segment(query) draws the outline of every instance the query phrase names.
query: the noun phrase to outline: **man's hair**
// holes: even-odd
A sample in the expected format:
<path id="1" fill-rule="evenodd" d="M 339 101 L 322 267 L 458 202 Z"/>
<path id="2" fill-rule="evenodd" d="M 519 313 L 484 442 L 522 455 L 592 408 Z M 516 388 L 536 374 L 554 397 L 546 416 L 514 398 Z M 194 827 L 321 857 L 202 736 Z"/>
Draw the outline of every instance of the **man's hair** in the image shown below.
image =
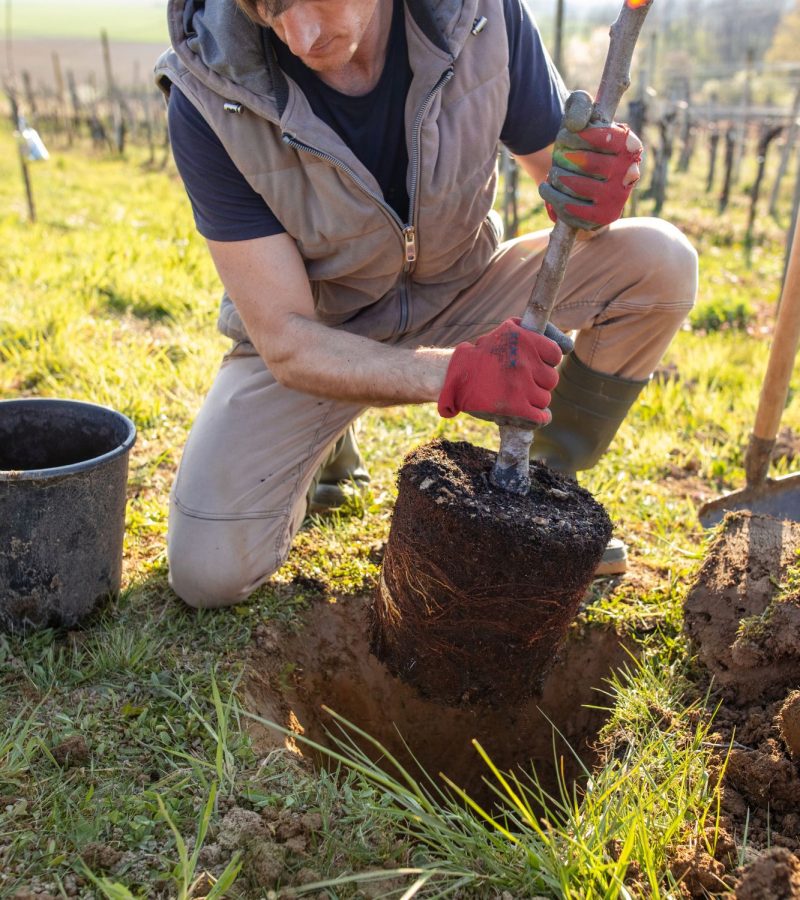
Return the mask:
<path id="1" fill-rule="evenodd" d="M 263 19 L 262 14 L 266 13 L 269 17 L 274 18 L 278 16 L 287 8 L 292 4 L 293 0 L 234 0 L 238 7 L 252 20 L 263 25 Z"/>
<path id="2" fill-rule="evenodd" d="M 235 0 L 236 5 L 252 20 L 257 21 L 260 19 L 257 8 L 257 4 L 258 0 Z"/>

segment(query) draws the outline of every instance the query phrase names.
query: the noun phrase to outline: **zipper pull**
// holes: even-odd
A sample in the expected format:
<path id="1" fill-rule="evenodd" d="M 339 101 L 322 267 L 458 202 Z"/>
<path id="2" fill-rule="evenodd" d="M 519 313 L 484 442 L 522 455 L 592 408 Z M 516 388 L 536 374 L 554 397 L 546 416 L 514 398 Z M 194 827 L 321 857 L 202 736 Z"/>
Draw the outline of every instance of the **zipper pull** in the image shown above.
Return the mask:
<path id="1" fill-rule="evenodd" d="M 404 228 L 403 232 L 405 256 L 405 261 L 407 265 L 414 263 L 417 258 L 417 251 L 415 227 L 410 225 Z"/>

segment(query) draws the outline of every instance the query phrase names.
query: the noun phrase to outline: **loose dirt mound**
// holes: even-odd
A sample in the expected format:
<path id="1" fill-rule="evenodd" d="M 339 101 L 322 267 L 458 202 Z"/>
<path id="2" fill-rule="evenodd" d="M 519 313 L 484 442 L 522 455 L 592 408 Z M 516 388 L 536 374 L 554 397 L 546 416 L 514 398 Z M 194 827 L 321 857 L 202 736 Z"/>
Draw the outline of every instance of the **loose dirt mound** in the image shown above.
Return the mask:
<path id="1" fill-rule="evenodd" d="M 698 656 L 712 676 L 712 703 L 717 702 L 719 687 L 724 698 L 714 717 L 715 734 L 709 738 L 720 747 L 720 770 L 730 747 L 722 788 L 723 810 L 736 841 L 752 850 L 776 846 L 800 851 L 800 770 L 791 755 L 800 737 L 798 692 L 791 690 L 800 684 L 800 591 L 775 597 L 791 566 L 800 562 L 800 525 L 767 517 L 740 513 L 728 516 L 686 598 L 685 628 L 694 641 Z M 796 896 L 783 893 L 768 894 L 742 893 L 741 897 Z M 747 884 L 760 885 L 758 871 Z"/>
<path id="2" fill-rule="evenodd" d="M 792 757 L 796 760 L 800 759 L 800 691 L 793 691 L 786 699 L 779 713 L 779 723 L 780 733 L 786 747 Z"/>
<path id="3" fill-rule="evenodd" d="M 765 853 L 746 869 L 736 887 L 735 896 L 736 900 L 795 900 L 800 897 L 800 861 L 786 849 L 776 848 Z"/>
<path id="4" fill-rule="evenodd" d="M 789 566 L 797 563 L 800 550 L 800 524 L 744 513 L 728 515 L 698 574 L 685 602 L 685 629 L 696 645 L 698 656 L 713 676 L 715 687 L 722 689 L 726 697 L 744 703 L 761 698 L 775 699 L 800 681 L 800 619 L 796 604 L 786 606 L 778 605 L 764 616 Z M 762 621 L 745 627 L 752 617 L 762 617 Z"/>
<path id="5" fill-rule="evenodd" d="M 271 627 L 261 626 L 249 667 L 252 674 L 245 693 L 249 710 L 326 745 L 333 744 L 326 730 L 333 723 L 320 707 L 324 704 L 373 736 L 415 771 L 411 753 L 434 779 L 442 771 L 474 797 L 490 802 L 495 799 L 482 782 L 489 774 L 470 741 L 477 738 L 501 769 L 535 766 L 547 788 L 555 788 L 553 723 L 587 765 L 597 758 L 591 744 L 607 716 L 603 709 L 588 709 L 585 705 L 603 706 L 607 677 L 630 660 L 622 639 L 612 630 L 604 628 L 573 628 L 539 699 L 524 704 L 492 709 L 481 707 L 452 708 L 422 697 L 415 689 L 392 675 L 368 650 L 368 597 L 340 601 L 318 600 L 309 609 L 303 629 L 292 635 Z M 559 739 L 555 740 L 569 780 L 578 776 L 580 766 Z M 285 743 L 279 734 L 262 729 L 255 736 L 262 749 Z M 514 679 L 518 674 L 509 668 L 506 677 Z M 301 741 L 294 748 L 305 754 Z"/>

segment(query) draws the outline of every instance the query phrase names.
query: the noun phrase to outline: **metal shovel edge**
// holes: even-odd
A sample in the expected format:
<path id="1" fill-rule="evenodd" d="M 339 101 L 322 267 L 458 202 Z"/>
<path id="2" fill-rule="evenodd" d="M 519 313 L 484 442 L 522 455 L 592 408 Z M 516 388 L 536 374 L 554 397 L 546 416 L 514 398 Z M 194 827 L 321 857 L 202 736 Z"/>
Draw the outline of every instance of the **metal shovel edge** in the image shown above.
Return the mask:
<path id="1" fill-rule="evenodd" d="M 781 418 L 787 399 L 800 337 L 800 223 L 795 229 L 766 372 L 760 395 L 756 416 L 745 459 L 746 487 L 703 504 L 698 511 L 698 517 L 703 527 L 710 527 L 718 523 L 728 511 L 748 510 L 757 513 L 800 522 L 800 473 L 795 473 L 779 478 L 768 478 L 767 474 Z"/>
<path id="2" fill-rule="evenodd" d="M 705 503 L 699 508 L 698 517 L 703 527 L 708 528 L 715 526 L 723 519 L 725 513 L 744 510 L 785 520 L 800 521 L 800 473 L 795 473 L 779 478 L 766 478 L 762 483 L 732 492 Z"/>

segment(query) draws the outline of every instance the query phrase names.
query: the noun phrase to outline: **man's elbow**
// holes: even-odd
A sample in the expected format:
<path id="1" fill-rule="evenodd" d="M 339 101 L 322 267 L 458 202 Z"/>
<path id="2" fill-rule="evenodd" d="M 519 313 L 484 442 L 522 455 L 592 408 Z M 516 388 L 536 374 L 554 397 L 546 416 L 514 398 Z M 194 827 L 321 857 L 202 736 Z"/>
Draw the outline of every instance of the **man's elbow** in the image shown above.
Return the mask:
<path id="1" fill-rule="evenodd" d="M 284 387 L 296 390 L 302 390 L 303 374 L 307 367 L 308 354 L 310 342 L 302 336 L 302 322 L 291 321 L 296 317 L 288 317 L 286 321 L 262 338 L 257 345 L 260 355 L 276 380 Z"/>
<path id="2" fill-rule="evenodd" d="M 282 386 L 292 389 L 296 388 L 297 373 L 301 369 L 302 365 L 297 348 L 293 346 L 269 340 L 265 340 L 258 349 L 262 359 L 273 376 Z"/>

